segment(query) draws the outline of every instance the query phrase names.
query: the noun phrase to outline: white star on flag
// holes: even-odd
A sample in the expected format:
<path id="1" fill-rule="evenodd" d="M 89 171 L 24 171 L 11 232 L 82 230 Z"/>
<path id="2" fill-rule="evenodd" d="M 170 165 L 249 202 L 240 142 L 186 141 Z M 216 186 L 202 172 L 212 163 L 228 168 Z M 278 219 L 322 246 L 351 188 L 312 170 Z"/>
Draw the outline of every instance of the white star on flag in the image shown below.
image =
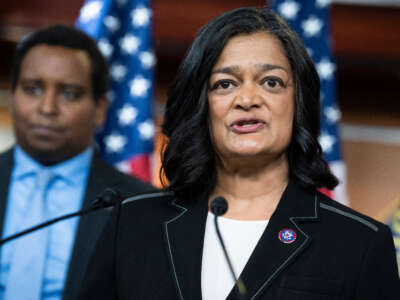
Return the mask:
<path id="1" fill-rule="evenodd" d="M 120 46 L 122 50 L 126 53 L 130 54 L 134 54 L 137 51 L 140 44 L 140 39 L 139 39 L 135 36 L 131 34 L 126 34 L 120 41 Z"/>
<path id="2" fill-rule="evenodd" d="M 295 19 L 297 16 L 297 14 L 300 9 L 300 4 L 294 1 L 286 1 L 284 2 L 278 6 L 278 10 L 281 15 L 286 18 L 290 20 Z"/>
<path id="3" fill-rule="evenodd" d="M 326 115 L 328 122 L 333 124 L 341 119 L 341 114 L 338 108 L 331 106 L 329 106 L 324 109 L 324 114 Z"/>
<path id="4" fill-rule="evenodd" d="M 124 65 L 117 63 L 115 63 L 110 66 L 110 74 L 113 79 L 119 82 L 120 81 L 124 78 L 128 71 L 126 67 Z"/>
<path id="5" fill-rule="evenodd" d="M 322 7 L 324 7 L 328 5 L 333 1 L 331 0 L 316 0 L 316 2 L 317 6 Z"/>
<path id="6" fill-rule="evenodd" d="M 328 153 L 332 151 L 333 146 L 335 143 L 335 137 L 326 133 L 322 133 L 320 137 L 319 138 L 319 142 L 322 148 L 323 152 Z"/>
<path id="7" fill-rule="evenodd" d="M 126 104 L 119 110 L 118 115 L 119 123 L 123 126 L 132 124 L 135 120 L 138 114 L 138 112 L 136 108 L 131 105 L 127 104 Z"/>
<path id="8" fill-rule="evenodd" d="M 131 14 L 132 18 L 132 22 L 134 26 L 139 27 L 145 26 L 149 24 L 151 15 L 151 10 L 145 7 L 139 7 L 135 9 L 134 9 Z"/>
<path id="9" fill-rule="evenodd" d="M 126 138 L 119 134 L 116 133 L 109 135 L 104 138 L 104 142 L 106 146 L 106 150 L 109 152 L 121 152 L 125 146 L 127 142 Z"/>
<path id="10" fill-rule="evenodd" d="M 112 45 L 111 45 L 107 39 L 103 38 L 98 41 L 98 46 L 103 55 L 107 58 L 108 58 L 112 55 L 113 51 L 114 50 Z"/>
<path id="11" fill-rule="evenodd" d="M 94 19 L 98 18 L 99 15 L 103 6 L 103 3 L 100 1 L 94 1 L 89 3 L 88 3 L 83 6 L 80 11 L 80 20 L 84 23 L 86 23 Z"/>
<path id="12" fill-rule="evenodd" d="M 138 129 L 142 138 L 146 140 L 153 138 L 154 134 L 154 125 L 152 121 L 150 120 L 148 120 L 144 122 L 140 124 L 139 123 Z"/>
<path id="13" fill-rule="evenodd" d="M 323 26 L 323 22 L 318 18 L 314 16 L 310 16 L 308 19 L 303 22 L 302 23 L 301 25 L 303 29 L 304 35 L 307 37 L 312 37 L 318 34 L 321 30 Z"/>
<path id="14" fill-rule="evenodd" d="M 156 60 L 155 55 L 151 52 L 147 51 L 143 51 L 145 52 L 140 53 L 139 58 L 143 67 L 146 69 L 152 68 L 155 64 Z"/>
<path id="15" fill-rule="evenodd" d="M 120 25 L 120 23 L 119 19 L 113 16 L 108 16 L 104 18 L 104 23 L 108 29 L 109 30 L 113 32 L 114 32 L 119 29 Z"/>
<path id="16" fill-rule="evenodd" d="M 130 88 L 130 92 L 132 96 L 140 97 L 145 95 L 147 91 L 151 86 L 151 82 L 143 77 L 139 75 L 132 80 Z"/>
<path id="17" fill-rule="evenodd" d="M 326 79 L 324 80 L 331 79 L 332 79 L 334 72 L 336 68 L 335 64 L 330 61 L 326 58 L 322 58 L 321 61 L 316 64 L 316 67 L 321 80 Z"/>

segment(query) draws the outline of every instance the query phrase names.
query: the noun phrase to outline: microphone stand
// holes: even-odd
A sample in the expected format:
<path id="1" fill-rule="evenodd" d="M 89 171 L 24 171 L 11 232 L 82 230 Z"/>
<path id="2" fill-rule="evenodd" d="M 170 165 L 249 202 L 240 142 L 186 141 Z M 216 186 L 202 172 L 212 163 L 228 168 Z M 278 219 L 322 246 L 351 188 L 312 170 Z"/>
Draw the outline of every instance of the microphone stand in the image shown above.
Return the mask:
<path id="1" fill-rule="evenodd" d="M 98 196 L 93 202 L 90 207 L 85 209 L 56 218 L 42 223 L 12 235 L 4 239 L 0 240 L 0 247 L 5 243 L 40 229 L 51 225 L 62 220 L 77 216 L 82 216 L 94 211 L 116 205 L 116 203 L 119 210 L 120 206 L 121 205 L 117 205 L 121 202 L 121 196 L 119 192 L 110 188 L 108 188 Z"/>
<path id="2" fill-rule="evenodd" d="M 218 217 L 226 213 L 228 209 L 228 204 L 225 198 L 221 197 L 216 197 L 211 203 L 210 208 L 214 215 L 214 223 L 216 232 L 221 246 L 223 250 L 224 256 L 227 262 L 232 276 L 235 283 L 238 288 L 239 294 L 239 299 L 244 300 L 248 300 L 246 288 L 242 280 L 235 275 L 235 272 L 227 251 L 219 228 L 218 221 Z"/>
<path id="3" fill-rule="evenodd" d="M 231 262 L 224 243 L 223 240 L 222 236 L 219 229 L 218 222 L 218 216 L 214 214 L 214 223 L 217 235 L 219 240 L 220 240 L 222 249 L 230 270 L 232 277 L 238 288 L 240 296 L 240 298 L 244 300 L 247 299 L 246 294 L 247 292 L 244 284 L 242 280 L 236 276 L 236 275 Z"/>

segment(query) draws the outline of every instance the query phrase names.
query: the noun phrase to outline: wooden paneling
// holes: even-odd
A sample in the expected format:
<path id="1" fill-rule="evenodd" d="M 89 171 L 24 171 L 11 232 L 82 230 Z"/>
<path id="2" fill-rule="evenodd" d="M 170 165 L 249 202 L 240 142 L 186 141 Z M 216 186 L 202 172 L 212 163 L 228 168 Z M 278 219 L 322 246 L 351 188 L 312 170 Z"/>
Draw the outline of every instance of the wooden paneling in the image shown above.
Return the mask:
<path id="1" fill-rule="evenodd" d="M 337 56 L 350 56 L 357 57 L 361 56 L 370 57 L 377 57 L 383 59 L 400 59 L 400 7 L 359 6 L 349 5 L 332 5 L 332 33 L 334 42 L 335 52 Z"/>
<path id="2" fill-rule="evenodd" d="M 217 1 L 213 0 L 193 1 L 171 0 L 166 1 L 160 0 L 154 2 L 154 30 L 156 39 L 161 43 L 165 41 L 168 42 L 172 40 L 188 45 L 190 44 L 198 30 L 205 24 L 215 17 L 229 10 L 240 7 L 249 6 L 262 7 L 267 3 L 263 0 L 245 0 Z"/>
<path id="3" fill-rule="evenodd" d="M 5 1 L 2 1 L 0 8 L 0 25 L 9 25 L 26 27 L 31 28 L 36 28 L 56 23 L 73 23 L 77 17 L 84 0 L 68 0 L 64 1 L 46 0 L 9 0 Z"/>

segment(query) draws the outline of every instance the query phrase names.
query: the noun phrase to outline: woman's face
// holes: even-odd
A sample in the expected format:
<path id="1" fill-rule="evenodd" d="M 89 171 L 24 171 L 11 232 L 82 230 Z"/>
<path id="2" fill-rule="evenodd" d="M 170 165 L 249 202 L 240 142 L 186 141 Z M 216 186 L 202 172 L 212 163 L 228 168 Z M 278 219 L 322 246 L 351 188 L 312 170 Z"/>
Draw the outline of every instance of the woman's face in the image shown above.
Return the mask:
<path id="1" fill-rule="evenodd" d="M 213 143 L 219 156 L 224 160 L 243 157 L 255 157 L 273 159 L 283 156 L 290 142 L 294 111 L 294 84 L 290 64 L 283 51 L 280 41 L 273 36 L 265 32 L 261 32 L 248 35 L 240 35 L 230 39 L 221 54 L 211 73 L 208 90 L 209 118 L 211 132 Z"/>

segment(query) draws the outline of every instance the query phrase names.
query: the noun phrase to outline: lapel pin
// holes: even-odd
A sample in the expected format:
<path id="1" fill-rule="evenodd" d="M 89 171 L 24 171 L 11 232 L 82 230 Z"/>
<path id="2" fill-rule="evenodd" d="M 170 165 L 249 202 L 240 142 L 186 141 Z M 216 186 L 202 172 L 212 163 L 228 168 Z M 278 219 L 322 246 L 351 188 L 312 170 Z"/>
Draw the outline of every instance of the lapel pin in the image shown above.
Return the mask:
<path id="1" fill-rule="evenodd" d="M 278 236 L 280 241 L 286 244 L 290 244 L 294 242 L 296 239 L 296 234 L 294 230 L 290 229 L 282 229 L 279 233 L 279 235 Z"/>

